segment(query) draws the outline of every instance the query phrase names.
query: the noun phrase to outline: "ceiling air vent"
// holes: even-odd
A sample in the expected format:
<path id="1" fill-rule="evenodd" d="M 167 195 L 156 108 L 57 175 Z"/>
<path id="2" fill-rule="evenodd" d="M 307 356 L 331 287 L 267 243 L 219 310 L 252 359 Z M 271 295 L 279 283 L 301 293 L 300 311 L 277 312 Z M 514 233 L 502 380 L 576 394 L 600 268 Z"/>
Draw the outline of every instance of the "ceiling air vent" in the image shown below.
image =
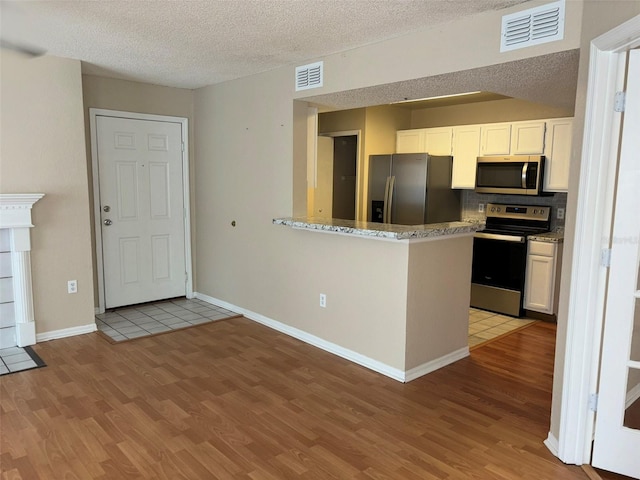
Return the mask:
<path id="1" fill-rule="evenodd" d="M 323 61 L 318 62 L 302 66 L 296 67 L 296 86 L 295 90 L 298 91 L 321 87 L 323 86 Z"/>
<path id="2" fill-rule="evenodd" d="M 564 21 L 565 1 L 559 1 L 512 14 L 503 16 L 502 21 L 501 46 L 500 51 L 503 52 L 540 44 L 563 39 L 564 33 Z"/>

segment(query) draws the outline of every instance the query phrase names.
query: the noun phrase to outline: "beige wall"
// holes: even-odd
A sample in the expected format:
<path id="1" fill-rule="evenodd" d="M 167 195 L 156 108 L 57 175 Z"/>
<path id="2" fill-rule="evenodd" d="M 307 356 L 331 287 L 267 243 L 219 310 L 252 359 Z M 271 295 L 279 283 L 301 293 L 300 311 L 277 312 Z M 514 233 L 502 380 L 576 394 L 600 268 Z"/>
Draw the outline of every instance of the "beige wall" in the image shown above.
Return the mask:
<path id="1" fill-rule="evenodd" d="M 580 48 L 580 59 L 573 130 L 572 152 L 567 203 L 562 269 L 558 318 L 558 328 L 556 338 L 556 348 L 550 432 L 558 439 L 560 432 L 560 420 L 562 405 L 562 390 L 568 326 L 567 321 L 569 313 L 569 290 L 571 282 L 571 267 L 573 262 L 574 240 L 576 221 L 575 213 L 577 208 L 580 180 L 580 162 L 582 150 L 589 68 L 590 42 L 594 39 L 640 13 L 640 1 L 589 1 L 585 2 Z M 615 2 L 615 8 L 611 7 Z"/>
<path id="2" fill-rule="evenodd" d="M 84 140 L 84 129 L 80 61 L 46 56 L 32 59 L 3 49 L 0 53 L 1 68 L 0 189 L 1 193 L 43 193 L 47 195 L 33 207 L 32 251 L 31 255 L 36 329 L 38 334 L 94 324 L 94 303 L 90 235 L 88 178 Z M 78 280 L 78 294 L 67 294 L 67 280 Z"/>
<path id="3" fill-rule="evenodd" d="M 318 133 L 331 133 L 355 130 L 365 130 L 365 124 L 366 108 L 361 108 L 359 109 L 355 109 L 342 111 L 323 113 L 318 115 Z"/>
<path id="4" fill-rule="evenodd" d="M 571 110 L 533 103 L 518 99 L 506 99 L 474 103 L 443 107 L 414 110 L 411 115 L 411 128 L 428 128 L 435 127 L 518 121 L 540 119 L 569 117 L 573 116 L 573 111 Z"/>
<path id="5" fill-rule="evenodd" d="M 306 212 L 306 110 L 293 100 L 303 96 L 293 91 L 294 66 L 290 66 L 195 91 L 196 211 L 198 258 L 197 288 L 199 292 L 231 303 L 315 335 L 398 368 L 404 365 L 406 359 L 397 346 L 406 340 L 404 332 L 397 338 L 406 318 L 406 292 L 399 294 L 408 279 L 398 263 L 407 253 L 379 241 L 297 231 L 286 227 L 272 225 L 271 219 Z M 325 58 L 325 85 L 317 94 L 334 92 L 476 67 L 557 51 L 574 49 L 578 47 L 581 3 L 569 2 L 566 40 L 502 55 L 498 53 L 499 20 L 505 11 L 489 13 L 451 23 L 446 30 L 435 28 Z M 320 292 L 328 295 L 328 308 L 324 311 L 317 305 Z M 435 277 L 444 273 L 438 268 L 432 272 Z M 380 342 L 379 330 L 389 341 Z M 439 45 L 447 48 L 425 48 L 425 45 Z M 390 321 L 397 331 L 389 329 Z M 236 219 L 237 227 L 229 226 Z"/>
<path id="6" fill-rule="evenodd" d="M 360 142 L 360 156 L 358 162 L 358 188 L 359 200 L 358 219 L 365 220 L 368 214 L 368 206 L 366 202 L 368 187 L 368 159 L 370 155 L 395 153 L 396 134 L 397 130 L 410 128 L 411 114 L 409 110 L 389 105 L 380 106 L 323 113 L 319 115 L 318 133 L 329 133 L 353 130 L 361 131 Z"/>
<path id="7" fill-rule="evenodd" d="M 82 83 L 84 103 L 85 137 L 89 176 L 92 176 L 92 164 L 89 122 L 89 108 L 96 108 L 148 114 L 184 117 L 188 119 L 189 125 L 189 157 L 191 170 L 189 177 L 193 178 L 194 173 L 193 111 L 193 90 L 173 88 L 89 75 L 82 75 Z M 90 183 L 91 224 L 92 246 L 92 256 L 94 267 L 96 273 L 95 231 L 93 227 L 94 217 L 92 184 Z M 196 267 L 195 222 L 192 222 L 192 268 L 194 272 Z M 95 296 L 96 306 L 98 305 L 97 278 L 94 274 Z M 195 192 L 192 188 L 191 194 L 192 216 L 195 197 Z"/>
<path id="8" fill-rule="evenodd" d="M 469 236 L 417 243 L 410 245 L 408 277 L 406 345 L 406 370 L 414 368 L 468 346 L 470 289 L 473 237 Z"/>
<path id="9" fill-rule="evenodd" d="M 336 92 L 346 92 L 350 90 L 455 72 L 573 49 L 579 47 L 580 39 L 582 0 L 571 0 L 566 2 L 565 36 L 563 40 L 503 53 L 499 52 L 502 15 L 523 10 L 522 4 L 503 10 L 487 12 L 453 21 L 446 24 L 416 31 L 410 34 L 324 57 L 324 86 L 313 91 L 291 92 L 296 99 Z M 530 0 L 525 7 L 548 4 L 548 0 Z M 292 65 L 286 87 L 293 87 L 294 69 Z M 433 92 L 424 92 L 425 98 Z"/>

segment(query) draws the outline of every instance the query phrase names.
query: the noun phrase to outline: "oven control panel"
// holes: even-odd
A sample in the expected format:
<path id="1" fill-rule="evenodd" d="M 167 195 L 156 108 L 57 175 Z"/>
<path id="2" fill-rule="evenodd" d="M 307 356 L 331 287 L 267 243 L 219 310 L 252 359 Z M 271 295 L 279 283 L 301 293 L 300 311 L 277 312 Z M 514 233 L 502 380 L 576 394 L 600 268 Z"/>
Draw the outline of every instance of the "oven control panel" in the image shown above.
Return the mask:
<path id="1" fill-rule="evenodd" d="M 548 221 L 551 217 L 551 206 L 517 205 L 496 204 L 490 203 L 486 207 L 487 217 L 504 218 L 527 220 L 537 220 Z"/>

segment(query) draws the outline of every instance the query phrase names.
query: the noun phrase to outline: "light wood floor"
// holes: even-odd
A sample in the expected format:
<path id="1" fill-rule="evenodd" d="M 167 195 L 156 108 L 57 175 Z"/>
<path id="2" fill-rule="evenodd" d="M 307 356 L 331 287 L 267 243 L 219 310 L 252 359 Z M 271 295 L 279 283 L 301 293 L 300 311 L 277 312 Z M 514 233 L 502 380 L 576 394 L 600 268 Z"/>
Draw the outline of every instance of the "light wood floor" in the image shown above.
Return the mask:
<path id="1" fill-rule="evenodd" d="M 588 479 L 580 467 L 563 465 L 543 445 L 549 424 L 555 328 L 542 322 L 473 351 L 470 357 L 404 385 L 240 317 L 112 346 L 95 333 L 38 344 L 35 349 L 49 366 L 0 378 L 0 463 L 3 479 L 118 479 L 122 478 L 221 479 Z"/>

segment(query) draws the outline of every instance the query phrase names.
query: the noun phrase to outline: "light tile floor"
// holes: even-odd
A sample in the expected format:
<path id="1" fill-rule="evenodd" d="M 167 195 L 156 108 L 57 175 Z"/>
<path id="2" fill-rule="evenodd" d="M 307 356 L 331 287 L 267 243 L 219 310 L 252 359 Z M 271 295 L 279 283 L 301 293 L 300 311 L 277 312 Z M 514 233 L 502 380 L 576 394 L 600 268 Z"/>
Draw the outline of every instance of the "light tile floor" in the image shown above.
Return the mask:
<path id="1" fill-rule="evenodd" d="M 236 316 L 239 314 L 197 299 L 189 299 L 181 298 L 176 299 L 115 309 L 96 315 L 96 323 L 99 330 L 114 342 L 122 341 L 170 331 Z"/>
<path id="2" fill-rule="evenodd" d="M 500 336 L 535 322 L 535 320 L 524 318 L 516 318 L 487 311 L 474 308 L 470 308 L 469 315 L 469 347 L 472 348 Z"/>
<path id="3" fill-rule="evenodd" d="M 15 347 L 0 349 L 0 375 L 2 375 L 19 371 L 31 369 L 43 366 L 43 364 L 38 364 L 27 351 L 23 348 L 15 346 Z"/>

